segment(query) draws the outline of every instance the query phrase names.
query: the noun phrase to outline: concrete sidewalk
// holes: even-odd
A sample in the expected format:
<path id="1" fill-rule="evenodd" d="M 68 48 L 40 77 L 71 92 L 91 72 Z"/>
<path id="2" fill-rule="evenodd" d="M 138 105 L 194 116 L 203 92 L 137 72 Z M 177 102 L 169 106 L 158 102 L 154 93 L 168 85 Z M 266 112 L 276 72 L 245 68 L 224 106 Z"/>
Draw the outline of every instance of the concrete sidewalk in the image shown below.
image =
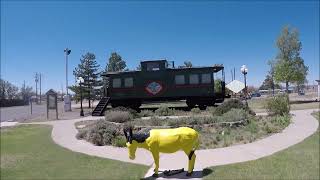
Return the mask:
<path id="1" fill-rule="evenodd" d="M 280 133 L 275 134 L 260 140 L 247 144 L 238 145 L 222 148 L 202 150 L 195 151 L 197 156 L 195 167 L 195 172 L 191 178 L 198 179 L 202 177 L 202 169 L 212 166 L 222 165 L 255 160 L 285 149 L 304 140 L 306 138 L 316 132 L 318 125 L 318 121 L 310 115 L 314 110 L 291 111 L 293 115 L 291 124 Z M 102 117 L 87 117 L 85 118 L 70 120 L 63 120 L 31 124 L 49 124 L 53 125 L 52 136 L 54 142 L 64 147 L 73 151 L 95 156 L 128 162 L 151 166 L 153 163 L 153 159 L 150 152 L 143 149 L 138 149 L 136 153 L 136 159 L 131 161 L 128 157 L 128 153 L 126 148 L 121 148 L 110 146 L 95 146 L 83 140 L 77 140 L 76 138 L 77 130 L 74 124 L 76 122 L 86 120 L 96 120 Z M 186 155 L 182 151 L 172 154 L 160 154 L 160 169 L 176 169 L 183 168 L 187 169 L 188 159 Z M 176 179 L 187 178 L 184 173 L 182 173 L 175 176 L 170 176 L 169 179 L 176 178 Z M 149 179 L 153 172 L 154 167 L 151 167 L 145 177 Z"/>

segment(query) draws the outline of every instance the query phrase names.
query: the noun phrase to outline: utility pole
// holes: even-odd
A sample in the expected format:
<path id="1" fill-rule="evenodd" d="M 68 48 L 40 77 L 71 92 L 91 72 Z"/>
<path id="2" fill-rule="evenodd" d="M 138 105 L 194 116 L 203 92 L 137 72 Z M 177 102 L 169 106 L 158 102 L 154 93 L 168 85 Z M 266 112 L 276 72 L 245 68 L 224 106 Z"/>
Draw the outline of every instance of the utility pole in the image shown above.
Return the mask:
<path id="1" fill-rule="evenodd" d="M 41 73 L 39 73 L 40 77 L 40 85 L 39 83 L 40 87 L 40 105 L 41 103 Z"/>
<path id="2" fill-rule="evenodd" d="M 38 89 L 37 84 L 38 86 L 39 77 L 37 72 L 35 75 L 36 91 L 36 103 L 38 103 L 38 92 L 37 91 Z"/>

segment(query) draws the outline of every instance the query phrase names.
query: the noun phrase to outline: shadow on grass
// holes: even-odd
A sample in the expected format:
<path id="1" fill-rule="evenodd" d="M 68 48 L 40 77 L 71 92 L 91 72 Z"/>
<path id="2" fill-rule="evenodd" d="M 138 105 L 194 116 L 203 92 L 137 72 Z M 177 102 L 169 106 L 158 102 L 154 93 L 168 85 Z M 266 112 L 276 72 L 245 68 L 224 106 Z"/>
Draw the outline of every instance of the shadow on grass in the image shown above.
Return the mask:
<path id="1" fill-rule="evenodd" d="M 152 176 L 144 178 L 141 178 L 141 180 L 154 180 L 158 178 L 162 178 L 160 177 L 167 179 L 185 179 L 198 178 L 202 178 L 211 174 L 212 172 L 213 174 L 213 170 L 211 169 L 206 168 L 201 171 L 193 171 L 192 175 L 190 176 L 186 176 L 186 174 L 187 172 L 185 171 L 181 173 L 170 176 L 167 176 L 162 173 L 164 172 L 160 173 L 159 173 L 158 177 L 154 177 Z"/>
<path id="2" fill-rule="evenodd" d="M 290 101 L 290 104 L 304 104 L 316 102 L 318 101 L 312 100 L 303 100 L 299 101 L 298 100 L 294 101 Z"/>

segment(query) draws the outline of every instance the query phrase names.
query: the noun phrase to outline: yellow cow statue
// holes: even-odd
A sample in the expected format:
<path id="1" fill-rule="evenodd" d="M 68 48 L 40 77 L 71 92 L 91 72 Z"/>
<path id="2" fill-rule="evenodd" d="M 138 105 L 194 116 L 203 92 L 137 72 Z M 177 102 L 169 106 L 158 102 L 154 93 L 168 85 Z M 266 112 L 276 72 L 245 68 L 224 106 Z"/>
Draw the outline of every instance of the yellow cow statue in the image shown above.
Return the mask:
<path id="1" fill-rule="evenodd" d="M 153 129 L 148 132 L 144 133 L 140 133 L 132 134 L 132 128 L 125 130 L 124 128 L 124 134 L 127 141 L 126 145 L 128 149 L 130 159 L 135 159 L 135 153 L 137 148 L 143 148 L 151 152 L 155 163 L 155 167 L 153 176 L 156 177 L 158 176 L 159 162 L 159 153 L 173 153 L 181 150 L 185 152 L 189 159 L 187 176 L 191 176 L 193 171 L 196 157 L 195 152 L 199 145 L 198 132 L 191 128 L 185 127 L 178 127 L 180 128 L 168 129 Z"/>

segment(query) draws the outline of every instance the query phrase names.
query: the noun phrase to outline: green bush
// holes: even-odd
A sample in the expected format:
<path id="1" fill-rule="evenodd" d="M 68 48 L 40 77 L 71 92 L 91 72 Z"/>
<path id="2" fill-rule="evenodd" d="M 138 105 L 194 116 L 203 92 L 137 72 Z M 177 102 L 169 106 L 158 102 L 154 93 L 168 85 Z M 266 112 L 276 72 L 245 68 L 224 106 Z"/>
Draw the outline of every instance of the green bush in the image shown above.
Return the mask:
<path id="1" fill-rule="evenodd" d="M 77 139 L 85 139 L 86 137 L 87 131 L 85 130 L 79 130 L 79 131 L 76 136 Z"/>
<path id="2" fill-rule="evenodd" d="M 247 124 L 246 129 L 246 130 L 253 134 L 256 134 L 258 131 L 258 126 L 256 122 L 252 120 Z"/>
<path id="3" fill-rule="evenodd" d="M 105 113 L 105 120 L 107 121 L 121 123 L 127 122 L 132 120 L 133 118 L 133 116 L 129 113 L 131 112 L 125 111 L 111 110 L 113 111 L 109 111 Z"/>
<path id="4" fill-rule="evenodd" d="M 112 142 L 112 145 L 118 147 L 126 147 L 126 141 L 125 137 L 121 136 L 118 136 L 114 138 Z"/>
<path id="5" fill-rule="evenodd" d="M 138 116 L 141 117 L 146 117 L 153 116 L 154 115 L 153 111 L 149 110 L 142 110 L 139 114 L 138 112 Z"/>
<path id="6" fill-rule="evenodd" d="M 286 127 L 290 124 L 291 120 L 291 119 L 289 115 L 285 115 L 283 116 L 276 116 L 272 117 L 271 122 L 277 125 L 277 126 Z"/>
<path id="7" fill-rule="evenodd" d="M 128 112 L 135 118 L 139 117 L 138 112 L 137 111 L 130 108 L 125 107 L 121 106 L 117 107 L 114 108 L 110 110 L 112 111 L 124 111 Z"/>
<path id="8" fill-rule="evenodd" d="M 290 111 L 289 96 L 286 94 L 282 95 L 279 95 L 269 98 L 266 103 L 266 108 L 270 116 L 271 115 L 288 115 Z"/>
<path id="9" fill-rule="evenodd" d="M 210 109 L 212 114 L 215 116 L 220 116 L 225 113 L 231 110 L 232 109 L 243 109 L 251 113 L 254 112 L 250 110 L 248 106 L 247 106 L 238 99 L 230 99 L 224 102 L 216 108 Z"/>
<path id="10" fill-rule="evenodd" d="M 155 114 L 159 116 L 169 116 L 174 114 L 174 111 L 167 106 L 163 105 L 161 105 L 156 111 L 155 109 Z"/>
<path id="11" fill-rule="evenodd" d="M 145 120 L 148 121 L 149 121 L 151 126 L 161 126 L 162 124 L 163 119 L 162 119 L 155 117 L 151 117 L 150 120 Z"/>
<path id="12" fill-rule="evenodd" d="M 100 120 L 86 129 L 84 130 L 80 130 L 77 135 L 77 138 L 80 139 L 84 139 L 93 144 L 100 146 L 107 145 L 111 145 L 114 138 L 115 138 L 118 136 L 122 136 L 122 132 L 121 134 L 122 129 L 121 127 L 104 120 Z"/>
<path id="13" fill-rule="evenodd" d="M 192 107 L 191 112 L 195 114 L 198 114 L 202 111 L 198 108 L 193 108 Z"/>
<path id="14" fill-rule="evenodd" d="M 231 109 L 222 115 L 220 119 L 219 117 L 219 121 L 226 122 L 232 122 L 241 121 L 245 120 L 244 121 L 248 120 L 248 116 L 249 116 L 247 112 L 243 109 L 237 109 L 233 108 Z"/>

